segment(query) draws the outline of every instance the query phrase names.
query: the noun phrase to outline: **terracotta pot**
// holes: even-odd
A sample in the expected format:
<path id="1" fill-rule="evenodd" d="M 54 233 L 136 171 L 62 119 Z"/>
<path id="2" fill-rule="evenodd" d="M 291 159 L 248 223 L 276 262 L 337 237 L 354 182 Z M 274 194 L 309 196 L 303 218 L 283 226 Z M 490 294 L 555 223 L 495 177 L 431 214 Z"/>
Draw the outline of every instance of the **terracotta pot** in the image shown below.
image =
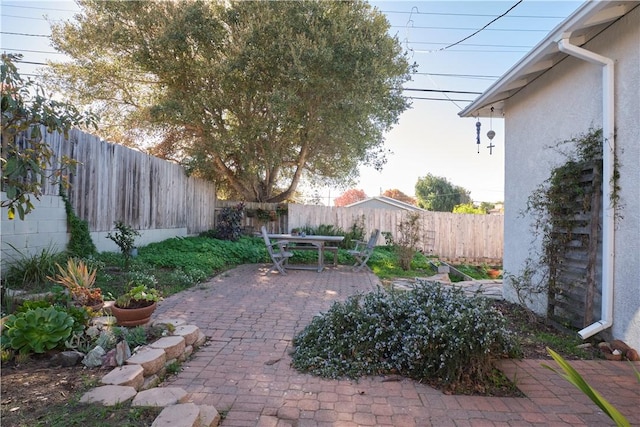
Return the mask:
<path id="1" fill-rule="evenodd" d="M 157 307 L 157 303 L 155 301 L 153 304 L 146 307 L 138 308 L 120 308 L 114 305 L 111 308 L 111 312 L 117 321 L 118 325 L 123 326 L 136 326 L 144 324 L 150 321 L 150 317 Z"/>

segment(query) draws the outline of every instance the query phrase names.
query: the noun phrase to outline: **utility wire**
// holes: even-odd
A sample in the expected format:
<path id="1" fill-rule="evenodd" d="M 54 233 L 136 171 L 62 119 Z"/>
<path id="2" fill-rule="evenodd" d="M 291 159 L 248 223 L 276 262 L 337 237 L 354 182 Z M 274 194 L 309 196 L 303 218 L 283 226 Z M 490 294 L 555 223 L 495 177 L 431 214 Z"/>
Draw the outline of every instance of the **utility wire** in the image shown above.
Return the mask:
<path id="1" fill-rule="evenodd" d="M 53 8 L 39 7 L 31 6 L 17 5 L 3 4 L 2 7 L 10 7 L 23 9 L 27 9 L 46 10 L 50 11 L 71 12 L 77 12 L 77 10 L 61 9 L 57 8 Z"/>
<path id="2" fill-rule="evenodd" d="M 51 54 L 64 55 L 64 53 L 60 52 L 51 51 L 35 50 L 21 49 L 7 48 L 9 47 L 4 48 L 0 47 L 0 50 L 6 50 L 16 52 L 23 52 L 38 53 Z"/>
<path id="3" fill-rule="evenodd" d="M 507 11 L 495 18 L 489 22 L 484 26 L 478 30 L 468 36 L 441 49 L 441 50 L 445 50 L 457 45 L 472 37 L 476 35 L 498 20 L 506 15 L 512 10 L 520 4 L 524 0 L 518 0 L 518 2 L 511 6 Z"/>
<path id="4" fill-rule="evenodd" d="M 0 34 L 13 35 L 25 36 L 34 37 L 38 37 L 49 38 L 50 36 L 51 35 L 33 34 L 24 33 L 10 32 L 0 31 Z"/>
<path id="5" fill-rule="evenodd" d="M 380 10 L 381 13 L 400 14 L 432 15 L 439 16 L 457 16 L 480 17 L 491 17 L 496 15 L 488 14 L 481 14 L 461 13 L 439 12 L 420 12 L 417 6 L 414 6 L 410 12 L 404 11 L 388 11 Z M 524 18 L 531 19 L 529 18 L 540 19 L 564 19 L 564 16 L 550 16 L 528 15 L 511 15 L 506 18 Z"/>
<path id="6" fill-rule="evenodd" d="M 404 91 L 412 91 L 429 92 L 446 93 L 467 94 L 479 95 L 483 93 L 481 92 L 462 91 L 450 90 L 431 89 L 409 88 L 403 88 Z"/>

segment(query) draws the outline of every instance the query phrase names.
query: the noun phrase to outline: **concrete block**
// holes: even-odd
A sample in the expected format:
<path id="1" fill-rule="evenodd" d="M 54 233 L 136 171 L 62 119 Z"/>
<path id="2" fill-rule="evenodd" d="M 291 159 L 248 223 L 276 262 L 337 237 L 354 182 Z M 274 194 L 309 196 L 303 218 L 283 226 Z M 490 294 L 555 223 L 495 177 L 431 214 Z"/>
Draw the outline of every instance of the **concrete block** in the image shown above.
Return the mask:
<path id="1" fill-rule="evenodd" d="M 199 405 L 200 413 L 200 427 L 214 427 L 218 426 L 221 420 L 221 417 L 216 408 L 210 405 Z"/>
<path id="2" fill-rule="evenodd" d="M 185 346 L 185 339 L 180 336 L 167 336 L 160 339 L 149 345 L 150 347 L 155 348 L 163 349 L 165 351 L 167 360 L 173 359 L 177 359 L 184 352 Z"/>
<path id="3" fill-rule="evenodd" d="M 156 374 L 163 368 L 166 361 L 166 354 L 164 350 L 159 348 L 155 348 L 145 347 L 129 358 L 126 362 L 126 364 L 136 364 L 142 366 L 144 371 L 143 375 L 147 377 L 151 375 Z"/>
<path id="4" fill-rule="evenodd" d="M 101 382 L 105 384 L 125 386 L 130 386 L 139 391 L 144 382 L 143 369 L 141 365 L 124 365 L 116 368 L 102 378 Z"/>
<path id="5" fill-rule="evenodd" d="M 162 407 L 187 402 L 187 393 L 184 389 L 177 387 L 158 387 L 147 390 L 141 391 L 135 396 L 132 402 L 132 406 L 143 406 Z"/>
<path id="6" fill-rule="evenodd" d="M 133 387 L 112 385 L 107 385 L 95 388 L 82 395 L 79 403 L 99 403 L 108 406 L 113 406 L 120 403 L 125 402 L 133 398 L 137 393 Z"/>
<path id="7" fill-rule="evenodd" d="M 185 341 L 185 345 L 188 346 L 193 345 L 197 341 L 200 331 L 198 327 L 194 325 L 183 325 L 179 326 L 174 330 L 173 335 L 180 336 L 184 337 Z"/>
<path id="8" fill-rule="evenodd" d="M 181 404 L 165 407 L 152 424 L 152 427 L 196 427 L 198 426 L 200 411 L 197 405 L 190 403 Z"/>

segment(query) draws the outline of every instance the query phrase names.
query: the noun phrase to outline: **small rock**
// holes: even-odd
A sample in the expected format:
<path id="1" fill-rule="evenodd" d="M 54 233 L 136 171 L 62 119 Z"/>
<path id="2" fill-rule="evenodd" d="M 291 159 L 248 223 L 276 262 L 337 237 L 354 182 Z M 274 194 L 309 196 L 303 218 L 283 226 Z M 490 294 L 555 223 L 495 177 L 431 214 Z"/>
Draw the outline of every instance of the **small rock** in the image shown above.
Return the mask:
<path id="1" fill-rule="evenodd" d="M 103 357 L 104 357 L 106 353 L 104 349 L 99 346 L 94 347 L 85 357 L 82 361 L 84 365 L 90 368 L 102 366 L 103 361 Z"/>
<path id="2" fill-rule="evenodd" d="M 75 366 L 84 358 L 84 354 L 78 351 L 66 351 L 56 354 L 51 358 L 50 362 L 50 366 L 54 366 L 71 367 Z"/>
<path id="3" fill-rule="evenodd" d="M 122 340 L 116 344 L 115 360 L 118 366 L 122 366 L 126 360 L 131 357 L 131 351 L 128 344 L 125 340 Z"/>
<path id="4" fill-rule="evenodd" d="M 118 366 L 116 359 L 116 351 L 117 350 L 113 349 L 107 352 L 103 358 L 103 361 L 102 366 L 106 368 L 112 368 Z"/>

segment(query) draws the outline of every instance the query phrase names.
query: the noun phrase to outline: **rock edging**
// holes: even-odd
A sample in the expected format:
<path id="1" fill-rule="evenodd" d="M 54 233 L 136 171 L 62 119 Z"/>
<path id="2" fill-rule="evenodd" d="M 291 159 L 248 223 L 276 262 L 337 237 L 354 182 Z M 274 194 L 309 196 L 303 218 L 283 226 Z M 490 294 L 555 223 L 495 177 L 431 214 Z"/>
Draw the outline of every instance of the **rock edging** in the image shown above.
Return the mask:
<path id="1" fill-rule="evenodd" d="M 177 387 L 155 388 L 167 372 L 167 367 L 177 362 L 183 362 L 199 347 L 205 343 L 206 337 L 196 325 L 187 325 L 185 321 L 180 319 L 159 319 L 153 322 L 153 326 L 169 325 L 170 334 L 142 347 L 117 367 L 102 377 L 101 381 L 103 385 L 88 391 L 81 397 L 80 402 L 87 403 L 94 403 L 111 406 L 132 400 L 132 406 L 148 406 L 165 407 L 151 426 L 171 425 L 177 427 L 189 427 L 202 426 L 211 427 L 218 426 L 220 419 L 218 411 L 211 405 L 197 405 L 189 401 L 189 395 L 182 389 Z"/>

